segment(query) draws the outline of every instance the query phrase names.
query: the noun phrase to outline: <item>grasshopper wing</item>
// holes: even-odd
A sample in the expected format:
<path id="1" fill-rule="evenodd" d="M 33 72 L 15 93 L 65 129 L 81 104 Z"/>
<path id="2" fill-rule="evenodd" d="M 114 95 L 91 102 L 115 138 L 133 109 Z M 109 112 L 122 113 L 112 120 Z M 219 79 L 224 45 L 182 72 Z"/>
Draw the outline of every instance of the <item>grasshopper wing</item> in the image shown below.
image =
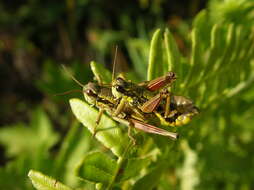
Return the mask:
<path id="1" fill-rule="evenodd" d="M 155 91 L 161 89 L 163 87 L 171 85 L 176 79 L 176 74 L 173 72 L 168 72 L 166 75 L 156 78 L 150 81 L 148 81 L 146 88 L 150 91 Z"/>
<path id="2" fill-rule="evenodd" d="M 151 98 L 140 107 L 141 111 L 145 113 L 150 113 L 154 111 L 155 109 L 156 111 L 156 109 L 160 103 L 162 99 L 162 96 L 159 92 L 158 94 Z"/>
<path id="3" fill-rule="evenodd" d="M 174 140 L 176 140 L 178 138 L 178 134 L 177 133 L 169 132 L 163 129 L 155 127 L 155 126 L 145 123 L 142 122 L 134 119 L 130 119 L 130 121 L 132 124 L 134 128 L 141 130 L 148 133 L 156 134 L 169 137 Z"/>

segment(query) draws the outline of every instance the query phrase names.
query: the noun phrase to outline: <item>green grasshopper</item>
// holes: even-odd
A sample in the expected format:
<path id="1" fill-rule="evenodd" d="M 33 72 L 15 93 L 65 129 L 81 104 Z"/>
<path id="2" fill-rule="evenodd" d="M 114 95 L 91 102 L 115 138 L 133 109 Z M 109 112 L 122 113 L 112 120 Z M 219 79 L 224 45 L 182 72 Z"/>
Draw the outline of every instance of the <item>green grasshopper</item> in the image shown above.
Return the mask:
<path id="1" fill-rule="evenodd" d="M 112 93 L 112 89 L 110 87 L 99 84 L 94 82 L 90 82 L 86 85 L 82 84 L 70 74 L 66 68 L 64 68 L 74 81 L 80 85 L 83 89 L 82 91 L 87 102 L 92 105 L 99 109 L 99 113 L 96 121 L 96 125 L 98 125 L 100 121 L 102 115 L 105 110 L 114 120 L 129 126 L 128 131 L 128 135 L 135 143 L 135 139 L 130 135 L 130 131 L 131 127 L 141 130 L 148 133 L 156 134 L 169 137 L 174 140 L 178 138 L 178 133 L 169 132 L 161 128 L 156 127 L 148 122 L 153 121 L 158 117 L 153 113 L 143 113 L 138 109 L 129 105 L 126 106 L 121 109 L 121 112 L 116 115 L 116 110 L 119 104 L 119 99 L 115 98 Z M 94 135 L 97 133 L 95 129 Z"/>
<path id="2" fill-rule="evenodd" d="M 112 93 L 121 100 L 118 107 L 116 114 L 121 112 L 122 105 L 130 104 L 133 107 L 139 108 L 143 113 L 150 113 L 154 112 L 160 120 L 163 125 L 172 126 L 179 126 L 184 125 L 190 122 L 193 116 L 198 114 L 199 112 L 198 108 L 194 105 L 192 101 L 186 97 L 173 95 L 168 91 L 167 86 L 171 85 L 176 78 L 174 72 L 170 72 L 165 76 L 163 76 L 148 82 L 141 83 L 137 85 L 129 81 L 127 81 L 121 77 L 117 77 L 112 84 Z"/>

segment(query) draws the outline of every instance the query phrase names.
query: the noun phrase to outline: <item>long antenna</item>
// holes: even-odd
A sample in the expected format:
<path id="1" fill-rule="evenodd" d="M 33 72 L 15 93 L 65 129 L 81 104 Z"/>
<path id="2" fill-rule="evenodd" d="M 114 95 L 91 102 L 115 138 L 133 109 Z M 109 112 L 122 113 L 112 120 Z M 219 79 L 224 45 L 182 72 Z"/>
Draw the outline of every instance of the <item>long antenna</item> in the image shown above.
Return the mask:
<path id="1" fill-rule="evenodd" d="M 84 91 L 76 89 L 72 90 L 71 90 L 61 93 L 54 94 L 54 96 L 59 96 L 69 94 L 74 92 L 78 92 L 81 93 L 79 92 L 83 93 Z"/>
<path id="2" fill-rule="evenodd" d="M 63 64 L 61 64 L 61 65 L 64 70 L 72 79 L 72 80 L 76 82 L 79 86 L 83 87 L 86 85 L 84 85 L 75 78 Z"/>
<path id="3" fill-rule="evenodd" d="M 115 72 L 116 64 L 116 60 L 117 56 L 118 46 L 116 45 L 115 53 L 113 65 L 112 78 L 112 82 L 115 78 Z"/>

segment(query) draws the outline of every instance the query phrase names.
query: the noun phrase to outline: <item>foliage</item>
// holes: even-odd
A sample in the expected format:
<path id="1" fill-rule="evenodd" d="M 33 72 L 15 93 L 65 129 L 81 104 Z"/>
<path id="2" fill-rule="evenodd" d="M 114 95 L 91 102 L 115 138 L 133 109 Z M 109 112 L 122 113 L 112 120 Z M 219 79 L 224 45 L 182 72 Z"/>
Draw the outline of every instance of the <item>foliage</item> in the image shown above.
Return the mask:
<path id="1" fill-rule="evenodd" d="M 161 30 L 155 31 L 151 43 L 148 70 L 148 80 L 164 74 L 170 68 L 174 68 L 179 77 L 181 82 L 177 82 L 172 91 L 177 94 L 183 94 L 192 98 L 201 109 L 201 116 L 197 119 L 189 126 L 183 129 L 179 128 L 180 132 L 183 136 L 181 140 L 169 149 L 168 145 L 173 143 L 152 138 L 157 147 L 152 146 L 148 152 L 142 152 L 142 146 L 137 147 L 142 154 L 134 154 L 126 159 L 136 158 L 145 156 L 154 150 L 159 149 L 160 153 L 156 155 L 156 160 L 151 163 L 151 168 L 146 168 L 146 174 L 138 177 L 135 181 L 133 188 L 142 189 L 150 189 L 160 184 L 160 178 L 167 169 L 176 167 L 175 163 L 179 162 L 182 156 L 184 159 L 183 164 L 178 170 L 176 174 L 180 179 L 179 184 L 182 189 L 192 189 L 198 187 L 202 189 L 204 185 L 203 180 L 218 176 L 217 172 L 208 174 L 203 172 L 207 171 L 211 164 L 205 162 L 200 165 L 198 161 L 206 151 L 210 150 L 211 146 L 215 146 L 222 147 L 224 143 L 228 144 L 228 148 L 224 149 L 225 155 L 229 154 L 234 158 L 233 163 L 242 159 L 238 157 L 239 152 L 230 152 L 235 148 L 236 144 L 230 144 L 229 139 L 225 139 L 225 134 L 231 131 L 226 128 L 233 124 L 229 121 L 233 118 L 234 113 L 239 114 L 238 110 L 231 109 L 230 115 L 227 110 L 230 105 L 228 101 L 233 101 L 245 90 L 249 89 L 254 79 L 253 66 L 253 39 L 252 28 L 230 22 L 224 23 L 223 25 L 211 23 L 209 35 L 205 36 L 199 35 L 204 33 L 207 28 L 202 25 L 210 19 L 204 10 L 197 17 L 194 23 L 194 27 L 191 34 L 192 46 L 192 52 L 188 65 L 180 54 L 170 32 L 166 30 L 163 36 Z M 85 108 L 79 100 L 71 99 L 71 106 L 75 115 L 83 124 L 89 128 L 88 124 L 84 122 L 84 119 L 91 121 L 97 115 L 87 116 L 93 113 L 91 109 Z M 121 160 L 123 156 L 116 152 L 108 144 L 112 138 L 100 140 L 106 147 L 110 148 L 115 155 Z M 230 177 L 232 174 L 226 175 L 230 171 L 224 170 L 219 170 L 225 178 L 225 186 L 230 185 Z M 116 180 L 117 177 L 112 176 L 116 187 L 120 185 Z M 228 161 L 228 157 L 220 158 L 220 162 Z M 101 179 L 100 183 L 108 184 L 110 180 L 106 182 Z M 105 135 L 108 131 L 102 131 L 100 135 Z M 234 138 L 234 132 L 227 138 Z M 241 178 L 235 178 L 235 184 Z M 106 122 L 102 122 L 104 127 L 107 127 Z M 239 39 L 250 39 L 245 42 Z M 117 165 L 122 168 L 122 162 Z M 122 143 L 115 143 L 118 147 Z M 89 179 L 90 181 L 99 182 L 96 180 Z M 242 144 L 244 140 L 238 139 Z M 82 175 L 85 180 L 88 177 Z M 126 147 L 123 142 L 121 146 Z M 211 128 L 214 123 L 217 125 Z M 170 157 L 174 155 L 174 160 Z M 219 121 L 213 121 L 214 118 Z M 177 150 L 183 150 L 179 153 Z M 217 117 L 213 117 L 214 113 Z"/>
<path id="2" fill-rule="evenodd" d="M 208 9 L 200 12 L 194 19 L 192 29 L 189 35 L 184 22 L 181 31 L 185 35 L 184 46 L 180 47 L 176 37 L 176 33 L 167 28 L 155 30 L 149 43 L 148 34 L 139 22 L 139 38 L 129 38 L 126 32 L 110 31 L 92 31 L 100 40 L 91 42 L 101 53 L 98 57 L 98 63 L 92 61 L 91 68 L 94 75 L 100 75 L 105 83 L 110 83 L 110 72 L 99 63 L 103 62 L 109 45 L 119 40 L 123 42 L 132 63 L 134 70 L 130 75 L 129 80 L 149 80 L 164 74 L 169 70 L 175 71 L 178 77 L 176 82 L 171 89 L 173 93 L 191 98 L 202 112 L 187 126 L 180 127 L 175 130 L 181 135 L 179 141 L 173 142 L 163 137 L 145 134 L 142 132 L 134 133 L 137 140 L 137 146 L 132 146 L 127 135 L 127 127 L 114 121 L 109 115 L 103 115 L 96 137 L 92 137 L 90 131 L 93 131 L 98 110 L 79 98 L 70 99 L 71 110 L 84 127 L 74 121 L 65 113 L 60 112 L 52 100 L 48 100 L 44 108 L 33 108 L 30 114 L 31 123 L 19 123 L 0 128 L 0 142 L 5 148 L 5 155 L 8 160 L 7 164 L 0 168 L 0 189 L 33 189 L 32 184 L 37 189 L 155 189 L 252 189 L 254 174 L 252 170 L 253 166 L 253 130 L 254 78 L 254 30 L 253 26 L 254 18 L 254 5 L 252 1 L 225 0 L 220 3 L 216 0 L 210 2 Z M 43 81 L 36 81 L 37 88 L 46 94 L 64 91 L 74 85 L 71 81 L 50 59 L 45 61 Z M 91 72 L 86 65 L 80 67 L 80 61 L 73 60 L 71 68 L 74 74 L 80 81 L 88 82 Z M 48 14 L 43 22 L 45 26 L 57 19 L 58 14 L 52 15 Z M 16 14 L 23 15 L 20 19 L 27 18 L 31 13 L 25 7 Z M 56 132 L 55 123 L 65 125 L 60 130 L 67 134 L 61 139 L 61 133 Z M 60 104 L 61 100 L 65 100 L 69 97 L 52 97 Z M 85 7 L 89 0 L 77 2 Z M 6 23 L 7 16 L 1 16 L 1 22 Z M 76 15 L 77 21 L 82 11 L 80 10 Z M 35 31 L 28 28 L 31 36 Z M 53 115 L 57 121 L 49 120 Z M 126 20 L 122 24 L 129 25 Z M 59 11 L 63 10 L 60 5 Z"/>
<path id="3" fill-rule="evenodd" d="M 71 190 L 71 188 L 69 188 L 62 184 L 56 181 L 56 180 L 44 175 L 39 172 L 38 172 L 31 170 L 30 170 L 28 174 L 29 177 L 33 183 L 33 184 L 37 189 L 54 190 L 58 190 L 56 189 L 63 190 Z"/>

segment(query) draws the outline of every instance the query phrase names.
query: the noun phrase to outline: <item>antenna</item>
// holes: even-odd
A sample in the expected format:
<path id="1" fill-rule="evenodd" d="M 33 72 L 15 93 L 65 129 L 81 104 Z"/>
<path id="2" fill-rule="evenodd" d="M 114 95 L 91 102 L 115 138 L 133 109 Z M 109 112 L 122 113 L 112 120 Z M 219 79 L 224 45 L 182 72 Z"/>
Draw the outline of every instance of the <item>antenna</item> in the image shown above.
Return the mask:
<path id="1" fill-rule="evenodd" d="M 117 55 L 118 47 L 116 44 L 115 53 L 113 65 L 112 78 L 112 82 L 115 78 L 115 71 L 116 65 L 116 61 Z"/>
<path id="2" fill-rule="evenodd" d="M 79 92 L 83 93 L 84 91 L 76 89 L 72 90 L 71 90 L 61 93 L 54 94 L 54 96 L 59 96 L 69 94 L 75 92 Z"/>
<path id="3" fill-rule="evenodd" d="M 76 82 L 79 86 L 83 87 L 86 85 L 84 85 L 75 78 L 63 64 L 61 64 L 61 65 L 64 70 L 72 79 L 72 80 Z"/>

